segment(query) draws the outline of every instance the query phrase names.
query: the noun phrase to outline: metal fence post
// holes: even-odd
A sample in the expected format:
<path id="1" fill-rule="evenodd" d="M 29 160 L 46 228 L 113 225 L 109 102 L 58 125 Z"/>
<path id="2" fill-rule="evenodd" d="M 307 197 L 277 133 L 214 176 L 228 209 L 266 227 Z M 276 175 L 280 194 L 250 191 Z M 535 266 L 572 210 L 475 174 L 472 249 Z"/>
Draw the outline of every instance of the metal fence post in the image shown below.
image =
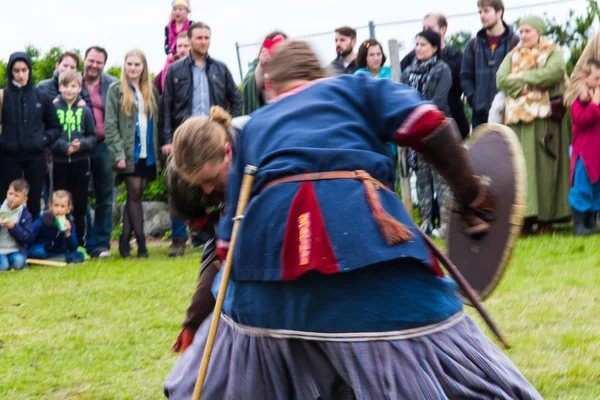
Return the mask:
<path id="1" fill-rule="evenodd" d="M 368 25 L 369 29 L 369 32 L 370 38 L 375 38 L 375 25 L 374 21 L 369 21 Z"/>
<path id="2" fill-rule="evenodd" d="M 236 47 L 237 59 L 238 63 L 240 78 L 240 82 L 243 82 L 244 76 L 243 76 L 241 60 L 240 53 L 240 46 L 238 42 L 235 43 Z"/>

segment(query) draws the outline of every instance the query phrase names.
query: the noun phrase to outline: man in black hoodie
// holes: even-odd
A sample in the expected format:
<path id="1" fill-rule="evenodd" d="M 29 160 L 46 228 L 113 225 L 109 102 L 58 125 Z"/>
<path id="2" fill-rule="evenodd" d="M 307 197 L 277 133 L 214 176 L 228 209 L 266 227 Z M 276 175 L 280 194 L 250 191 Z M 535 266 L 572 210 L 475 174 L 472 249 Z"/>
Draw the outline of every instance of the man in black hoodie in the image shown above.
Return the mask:
<path id="1" fill-rule="evenodd" d="M 423 20 L 423 29 L 432 31 L 440 35 L 441 41 L 441 49 L 440 54 L 442 59 L 450 67 L 452 74 L 452 84 L 448 96 L 448 105 L 450 109 L 450 115 L 447 117 L 452 117 L 457 124 L 464 139 L 470 132 L 470 127 L 464 111 L 464 107 L 462 99 L 462 90 L 460 82 L 460 74 L 462 58 L 462 52 L 457 48 L 452 46 L 446 45 L 444 38 L 448 28 L 447 18 L 442 14 L 438 13 L 428 13 Z M 401 71 L 404 71 L 413 61 L 415 57 L 415 52 L 413 49 L 401 62 Z"/>
<path id="2" fill-rule="evenodd" d="M 1 117 L 2 132 L 0 136 L 0 202 L 4 200 L 6 193 L 11 182 L 16 179 L 25 178 L 30 186 L 27 206 L 35 219 L 40 212 L 40 202 L 46 167 L 45 152 L 60 135 L 60 125 L 50 97 L 33 87 L 32 68 L 31 62 L 26 53 L 18 52 L 11 55 L 7 67 L 8 86 L 3 89 L 3 97 Z"/>
<path id="3" fill-rule="evenodd" d="M 520 41 L 511 28 L 503 21 L 504 5 L 502 0 L 478 0 L 479 13 L 482 24 L 482 28 L 475 37 L 468 42 L 465 48 L 461 69 L 461 85 L 469 103 L 473 110 L 472 119 L 473 130 L 482 123 L 487 123 L 490 108 L 497 93 L 496 82 L 496 72 L 507 55 Z"/>

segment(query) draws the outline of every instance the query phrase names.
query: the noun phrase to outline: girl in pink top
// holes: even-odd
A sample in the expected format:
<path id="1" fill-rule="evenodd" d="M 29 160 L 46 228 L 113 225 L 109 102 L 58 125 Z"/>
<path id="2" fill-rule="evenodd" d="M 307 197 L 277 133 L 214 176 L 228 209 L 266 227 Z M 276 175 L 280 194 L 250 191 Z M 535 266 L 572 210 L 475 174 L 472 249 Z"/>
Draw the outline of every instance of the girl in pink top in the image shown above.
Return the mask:
<path id="1" fill-rule="evenodd" d="M 582 76 L 585 87 L 579 97 L 573 104 L 571 109 L 573 128 L 571 168 L 571 189 L 569 195 L 569 201 L 574 213 L 574 236 L 583 236 L 598 233 L 596 225 L 598 211 L 600 211 L 600 60 L 589 60 L 585 65 L 582 72 Z"/>
<path id="2" fill-rule="evenodd" d="M 172 10 L 170 20 L 165 29 L 165 46 L 164 44 L 165 53 L 170 57 L 176 55 L 176 46 L 177 38 L 181 32 L 187 31 L 189 27 L 193 22 L 188 19 L 188 16 L 191 11 L 190 0 L 172 0 Z"/>

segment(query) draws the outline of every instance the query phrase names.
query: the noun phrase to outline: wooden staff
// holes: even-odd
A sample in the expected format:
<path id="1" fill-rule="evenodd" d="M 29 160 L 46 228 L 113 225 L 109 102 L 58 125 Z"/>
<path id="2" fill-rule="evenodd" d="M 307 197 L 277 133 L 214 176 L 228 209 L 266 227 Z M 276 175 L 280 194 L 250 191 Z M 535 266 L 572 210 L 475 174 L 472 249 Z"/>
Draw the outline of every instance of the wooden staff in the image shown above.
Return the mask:
<path id="1" fill-rule="evenodd" d="M 452 277 L 462 289 L 467 298 L 476 309 L 497 338 L 507 350 L 510 347 L 489 315 L 483 306 L 481 301 L 478 295 L 455 265 L 451 261 L 420 228 L 417 228 L 419 232 L 431 250 L 434 255 L 444 266 Z"/>
<path id="2" fill-rule="evenodd" d="M 232 260 L 236 242 L 238 229 L 250 197 L 252 187 L 257 168 L 253 166 L 247 165 L 244 171 L 244 177 L 241 188 L 232 233 L 230 244 L 220 284 L 218 295 L 214 309 L 209 333 L 205 347 L 193 395 L 193 400 L 200 400 L 203 386 L 207 373 L 211 355 L 213 348 L 221 313 L 230 276 L 232 264 Z"/>
<path id="3" fill-rule="evenodd" d="M 67 262 L 54 261 L 48 260 L 34 259 L 28 258 L 27 260 L 27 264 L 36 265 L 48 266 L 63 267 L 67 266 Z"/>
<path id="4" fill-rule="evenodd" d="M 398 147 L 398 162 L 400 166 L 400 170 L 399 177 L 401 189 L 401 196 L 403 204 L 410 218 L 413 219 L 413 211 L 410 180 L 410 172 L 407 163 L 408 149 L 403 147 Z M 390 65 L 392 76 L 392 80 L 396 82 L 400 82 L 400 77 L 401 73 L 400 68 L 400 63 L 398 41 L 394 39 L 388 41 L 390 60 Z"/>

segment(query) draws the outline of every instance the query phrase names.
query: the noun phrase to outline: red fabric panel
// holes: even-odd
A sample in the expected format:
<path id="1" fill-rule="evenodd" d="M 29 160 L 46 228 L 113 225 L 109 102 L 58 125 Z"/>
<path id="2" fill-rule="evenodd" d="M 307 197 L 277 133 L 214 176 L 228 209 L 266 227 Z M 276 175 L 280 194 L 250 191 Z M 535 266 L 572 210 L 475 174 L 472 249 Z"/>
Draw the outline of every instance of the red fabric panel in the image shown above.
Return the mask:
<path id="1" fill-rule="evenodd" d="M 394 135 L 393 140 L 396 144 L 402 147 L 410 147 L 418 151 L 421 151 L 421 141 L 443 124 L 446 120 L 444 113 L 436 109 L 428 108 L 419 109 L 418 107 L 408 119 L 408 123 L 403 125 Z"/>
<path id="2" fill-rule="evenodd" d="M 313 269 L 323 274 L 331 274 L 339 272 L 339 267 L 326 230 L 325 223 L 317 199 L 312 182 L 303 182 L 292 202 L 289 213 L 285 231 L 282 252 L 282 280 L 294 280 Z"/>
<path id="3" fill-rule="evenodd" d="M 441 267 L 440 268 L 439 262 L 435 256 L 431 253 L 429 253 L 430 263 L 430 268 L 431 270 L 437 277 L 442 278 L 445 276 L 444 272 Z"/>

